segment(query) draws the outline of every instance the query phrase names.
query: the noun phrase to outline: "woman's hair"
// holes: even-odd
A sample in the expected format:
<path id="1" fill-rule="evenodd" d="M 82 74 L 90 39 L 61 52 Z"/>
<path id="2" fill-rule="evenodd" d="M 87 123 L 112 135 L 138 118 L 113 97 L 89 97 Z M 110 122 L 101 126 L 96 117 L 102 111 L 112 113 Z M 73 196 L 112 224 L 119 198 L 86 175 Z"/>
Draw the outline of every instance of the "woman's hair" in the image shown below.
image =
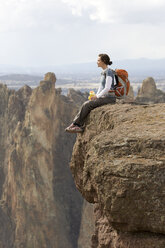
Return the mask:
<path id="1" fill-rule="evenodd" d="M 112 61 L 110 61 L 110 57 L 106 54 L 99 54 L 98 56 L 100 57 L 103 62 L 107 65 L 111 65 L 112 63 Z"/>

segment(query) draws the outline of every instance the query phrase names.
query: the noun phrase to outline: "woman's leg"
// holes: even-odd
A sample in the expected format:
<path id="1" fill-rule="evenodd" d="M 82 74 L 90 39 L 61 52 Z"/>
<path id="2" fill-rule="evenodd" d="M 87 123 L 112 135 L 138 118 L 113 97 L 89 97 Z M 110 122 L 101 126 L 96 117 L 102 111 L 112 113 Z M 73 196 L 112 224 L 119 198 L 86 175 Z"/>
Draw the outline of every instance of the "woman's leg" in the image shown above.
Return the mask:
<path id="1" fill-rule="evenodd" d="M 79 126 L 83 126 L 85 120 L 87 116 L 90 112 L 92 110 L 97 107 L 107 104 L 111 103 L 111 104 L 116 102 L 116 98 L 114 97 L 106 97 L 102 98 L 99 98 L 95 100 L 91 101 L 88 101 L 84 102 L 80 109 L 80 110 L 76 116 L 75 117 L 73 121 L 74 124 L 78 124 Z"/>

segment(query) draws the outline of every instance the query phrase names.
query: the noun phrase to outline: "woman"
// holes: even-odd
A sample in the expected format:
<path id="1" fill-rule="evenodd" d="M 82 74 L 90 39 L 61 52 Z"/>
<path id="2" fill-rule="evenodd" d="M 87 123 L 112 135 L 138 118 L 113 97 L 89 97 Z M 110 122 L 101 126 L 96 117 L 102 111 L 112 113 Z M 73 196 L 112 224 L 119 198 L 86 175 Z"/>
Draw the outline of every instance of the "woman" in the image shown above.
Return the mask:
<path id="1" fill-rule="evenodd" d="M 71 133 L 80 133 L 84 131 L 84 127 L 83 126 L 86 118 L 90 111 L 97 107 L 107 104 L 114 104 L 116 101 L 115 93 L 113 92 L 114 84 L 114 75 L 112 71 L 109 67 L 107 66 L 112 64 L 108 55 L 106 54 L 99 54 L 98 57 L 97 64 L 99 68 L 100 66 L 103 70 L 101 74 L 100 85 L 96 95 L 91 98 L 91 101 L 88 101 L 84 102 L 80 109 L 78 113 L 75 117 L 72 124 L 64 130 Z"/>

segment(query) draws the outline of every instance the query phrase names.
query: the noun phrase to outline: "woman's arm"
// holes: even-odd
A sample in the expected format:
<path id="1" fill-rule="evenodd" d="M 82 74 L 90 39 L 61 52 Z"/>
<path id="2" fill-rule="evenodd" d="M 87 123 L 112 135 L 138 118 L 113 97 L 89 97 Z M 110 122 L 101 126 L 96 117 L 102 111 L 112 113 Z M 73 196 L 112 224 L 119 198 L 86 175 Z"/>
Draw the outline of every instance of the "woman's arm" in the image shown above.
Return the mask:
<path id="1" fill-rule="evenodd" d="M 102 86 L 100 85 L 98 90 L 97 91 L 96 95 L 97 95 L 101 92 Z"/>
<path id="2" fill-rule="evenodd" d="M 106 92 L 107 94 L 109 90 L 110 90 L 112 82 L 112 77 L 111 76 L 107 76 L 106 79 L 105 87 L 101 92 L 96 94 L 96 97 L 99 98 L 106 94 Z"/>

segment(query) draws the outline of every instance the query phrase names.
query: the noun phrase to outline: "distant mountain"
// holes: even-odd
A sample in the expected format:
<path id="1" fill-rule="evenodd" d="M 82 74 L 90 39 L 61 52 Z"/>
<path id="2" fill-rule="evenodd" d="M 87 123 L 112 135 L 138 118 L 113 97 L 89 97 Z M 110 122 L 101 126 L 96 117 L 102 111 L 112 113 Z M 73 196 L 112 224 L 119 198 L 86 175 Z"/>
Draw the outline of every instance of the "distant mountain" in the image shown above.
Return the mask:
<path id="1" fill-rule="evenodd" d="M 114 68 L 119 67 L 124 68 L 129 71 L 130 76 L 146 76 L 161 77 L 165 77 L 165 58 L 161 59 L 153 59 L 142 58 L 138 59 L 131 59 L 114 61 L 114 65 L 113 66 Z"/>
<path id="2" fill-rule="evenodd" d="M 129 73 L 130 76 L 138 76 L 142 77 L 147 76 L 156 76 L 165 77 L 165 58 L 163 59 L 151 59 L 141 58 L 139 59 L 134 59 L 118 60 L 114 60 L 113 63 L 111 67 L 114 69 L 119 68 L 126 69 Z M 64 70 L 66 71 L 74 73 L 95 73 L 100 72 L 100 68 L 97 68 L 97 66 L 96 62 L 92 62 L 90 63 L 86 63 L 69 65 L 63 66 L 63 72 Z M 57 69 L 61 69 L 60 67 Z"/>
<path id="3" fill-rule="evenodd" d="M 26 74 L 6 74 L 8 75 L 4 75 L 0 76 L 0 80 L 7 80 L 18 81 L 22 81 L 20 82 L 25 81 L 38 81 L 42 80 L 43 77 L 39 76 L 32 75 Z"/>
<path id="4" fill-rule="evenodd" d="M 129 73 L 133 75 L 139 74 L 140 73 L 141 75 L 149 73 L 164 73 L 165 76 L 165 58 L 163 59 L 153 59 L 141 58 L 139 59 L 134 59 L 118 60 L 114 60 L 112 66 L 111 66 L 113 69 L 118 68 L 122 68 L 128 70 Z M 95 73 L 100 71 L 100 68 L 97 68 L 97 63 L 95 62 L 91 62 L 89 63 L 85 63 L 68 65 L 62 66 L 62 71 L 65 72 L 63 71 L 78 73 Z M 60 66 L 56 69 L 61 70 L 61 67 Z"/>
<path id="5" fill-rule="evenodd" d="M 97 63 L 95 62 L 87 62 L 89 63 L 84 63 L 70 64 L 55 66 L 57 65 L 52 65 L 33 67 L 22 67 L 7 65 L 8 66 L 2 65 L 0 65 L 0 75 L 11 74 L 11 73 L 22 74 L 27 74 L 40 75 L 40 76 L 47 72 L 54 72 L 58 75 L 59 74 L 99 74 L 101 69 L 97 67 Z M 114 60 L 114 62 L 112 66 L 112 68 L 122 68 L 128 70 L 130 76 L 134 77 L 144 77 L 148 76 L 159 77 L 165 77 L 165 58 L 161 59 L 154 59 L 140 58 L 138 59 L 137 59 Z"/>

